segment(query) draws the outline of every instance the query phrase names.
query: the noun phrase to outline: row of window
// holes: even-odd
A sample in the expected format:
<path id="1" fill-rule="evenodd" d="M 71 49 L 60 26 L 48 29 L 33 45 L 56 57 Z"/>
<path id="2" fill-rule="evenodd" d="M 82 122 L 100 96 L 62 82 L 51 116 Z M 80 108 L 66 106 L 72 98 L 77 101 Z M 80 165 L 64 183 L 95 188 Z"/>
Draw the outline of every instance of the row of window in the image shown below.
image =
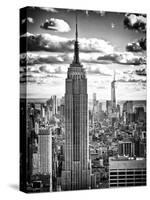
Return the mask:
<path id="1" fill-rule="evenodd" d="M 146 169 L 145 168 L 141 168 L 133 169 L 129 168 L 131 169 L 110 169 L 111 172 L 116 171 L 114 172 L 119 171 L 117 172 L 122 171 L 146 171 Z"/>
<path id="2" fill-rule="evenodd" d="M 146 171 L 141 172 L 143 171 L 134 171 L 136 172 L 132 171 L 127 171 L 129 172 L 110 172 L 110 175 L 123 175 L 128 174 L 126 175 L 130 174 L 128 175 L 132 174 L 139 175 L 144 175 L 142 174 L 146 175 Z"/>
<path id="3" fill-rule="evenodd" d="M 137 179 L 141 178 L 142 179 L 146 179 L 146 175 L 141 175 L 143 176 L 110 176 L 110 180 L 112 180 L 115 179 L 113 180 L 118 179 Z"/>
<path id="4" fill-rule="evenodd" d="M 136 186 L 145 186 L 146 185 L 146 181 L 144 184 L 144 182 L 142 183 L 138 182 L 140 183 L 134 183 L 136 184 L 132 183 L 123 184 L 125 183 L 115 184 L 111 184 L 110 187 L 123 187 Z"/>
<path id="5" fill-rule="evenodd" d="M 118 182 L 119 183 L 123 182 L 130 183 L 128 182 L 132 183 L 131 182 L 135 183 L 140 182 L 146 182 L 146 179 L 137 179 L 135 180 L 131 179 L 127 180 L 123 179 L 125 180 L 110 180 L 110 183 L 114 183 Z"/>

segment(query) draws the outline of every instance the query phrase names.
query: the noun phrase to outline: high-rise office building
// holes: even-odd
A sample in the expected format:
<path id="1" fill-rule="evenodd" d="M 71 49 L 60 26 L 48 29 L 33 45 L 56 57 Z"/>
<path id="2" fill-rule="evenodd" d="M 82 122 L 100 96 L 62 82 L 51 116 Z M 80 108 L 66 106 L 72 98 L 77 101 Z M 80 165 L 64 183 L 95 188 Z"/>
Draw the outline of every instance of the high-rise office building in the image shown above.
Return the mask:
<path id="1" fill-rule="evenodd" d="M 89 141 L 88 130 L 88 104 L 87 83 L 86 74 L 84 69 L 79 60 L 79 49 L 78 38 L 77 21 L 76 17 L 76 39 L 74 45 L 74 59 L 72 63 L 68 69 L 66 81 L 65 104 L 65 151 L 64 155 L 65 159 L 64 164 L 64 168 L 62 172 L 62 190 L 69 190 L 86 189 L 90 187 L 91 178 L 90 174 L 89 155 L 89 149 L 88 145 Z"/>
<path id="2" fill-rule="evenodd" d="M 133 142 L 131 141 L 119 141 L 118 146 L 118 150 L 119 156 L 128 156 L 133 157 L 135 154 L 135 146 Z"/>
<path id="3" fill-rule="evenodd" d="M 53 103 L 53 115 L 56 115 L 57 113 L 57 98 L 55 94 L 53 97 L 52 95 Z"/>
<path id="4" fill-rule="evenodd" d="M 51 132 L 49 128 L 40 128 L 38 136 L 38 152 L 39 164 L 39 168 L 38 173 L 41 175 L 49 175 L 50 179 L 49 181 L 50 187 L 50 192 L 52 189 L 52 136 Z"/>
<path id="5" fill-rule="evenodd" d="M 130 159 L 123 157 L 118 159 L 113 157 L 110 157 L 109 160 L 109 187 L 118 187 L 137 186 L 142 186 L 146 185 L 146 161 L 144 158 Z"/>

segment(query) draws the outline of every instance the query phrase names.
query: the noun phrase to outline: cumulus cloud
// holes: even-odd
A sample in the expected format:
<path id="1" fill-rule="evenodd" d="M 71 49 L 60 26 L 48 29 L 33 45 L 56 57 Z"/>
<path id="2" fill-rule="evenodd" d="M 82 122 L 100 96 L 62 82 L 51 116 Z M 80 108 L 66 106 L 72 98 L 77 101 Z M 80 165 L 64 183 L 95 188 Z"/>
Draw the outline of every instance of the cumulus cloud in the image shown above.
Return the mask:
<path id="1" fill-rule="evenodd" d="M 21 37 L 22 41 L 23 39 L 27 41 L 27 45 L 28 51 L 41 51 L 41 50 L 53 52 L 68 52 L 73 51 L 74 47 L 74 39 L 69 39 L 67 38 L 49 34 L 44 33 L 46 34 L 42 34 L 30 35 L 26 37 Z M 79 41 L 80 52 L 91 52 L 112 53 L 114 49 L 114 47 L 107 41 L 101 39 L 91 38 L 88 39 L 84 38 L 80 38 Z"/>
<path id="2" fill-rule="evenodd" d="M 125 15 L 124 21 L 124 25 L 126 28 L 140 32 L 146 32 L 146 15 L 142 14 L 131 14 L 129 13 Z"/>
<path id="3" fill-rule="evenodd" d="M 23 18 L 21 22 L 22 24 L 27 23 L 34 23 L 34 22 L 33 18 L 29 17 L 28 17 L 24 19 Z"/>
<path id="4" fill-rule="evenodd" d="M 111 74 L 110 73 L 106 73 L 103 71 L 106 71 L 99 68 L 101 67 L 97 67 L 91 66 L 93 67 L 88 67 L 86 71 L 87 71 L 88 74 L 95 74 L 103 76 L 111 76 Z"/>
<path id="5" fill-rule="evenodd" d="M 107 61 L 109 63 L 115 63 L 125 65 L 138 65 L 145 64 L 146 62 L 146 58 L 143 56 L 138 56 L 128 52 L 120 53 L 117 52 L 117 53 L 108 54 L 103 56 L 99 56 L 98 59 L 100 61 Z"/>
<path id="6" fill-rule="evenodd" d="M 140 52 L 144 50 L 146 50 L 146 38 L 143 38 L 135 42 L 129 43 L 128 43 L 126 47 L 126 50 L 132 52 Z"/>
<path id="7" fill-rule="evenodd" d="M 44 66 L 40 66 L 39 69 L 40 71 L 48 74 L 63 74 L 67 72 L 62 68 L 64 67 L 61 66 L 57 66 L 43 65 Z M 66 69 L 67 71 L 67 68 Z"/>
<path id="8" fill-rule="evenodd" d="M 29 52 L 25 53 L 21 53 L 20 56 L 20 66 L 24 66 L 29 65 L 31 66 L 41 64 L 59 64 L 63 63 L 64 64 L 68 64 L 72 63 L 73 59 L 73 52 L 68 53 L 56 52 L 42 52 L 44 53 L 36 52 Z M 84 64 L 84 62 L 86 66 L 89 64 L 101 64 L 102 61 L 97 60 L 97 58 L 102 54 L 98 53 L 87 53 L 81 52 L 80 55 L 80 62 Z"/>
<path id="9" fill-rule="evenodd" d="M 28 65 L 42 64 L 44 63 L 51 64 L 56 63 L 60 63 L 65 62 L 65 59 L 67 59 L 62 57 L 64 56 L 58 55 L 47 55 L 43 54 L 45 55 L 41 54 L 41 55 L 30 53 L 22 53 L 20 56 L 20 64 L 21 66 Z"/>
<path id="10" fill-rule="evenodd" d="M 42 23 L 40 27 L 44 29 L 49 30 L 61 32 L 69 32 L 71 29 L 69 25 L 66 21 L 62 20 L 63 19 L 49 18 L 51 19 L 46 19 L 46 20 L 43 24 Z"/>

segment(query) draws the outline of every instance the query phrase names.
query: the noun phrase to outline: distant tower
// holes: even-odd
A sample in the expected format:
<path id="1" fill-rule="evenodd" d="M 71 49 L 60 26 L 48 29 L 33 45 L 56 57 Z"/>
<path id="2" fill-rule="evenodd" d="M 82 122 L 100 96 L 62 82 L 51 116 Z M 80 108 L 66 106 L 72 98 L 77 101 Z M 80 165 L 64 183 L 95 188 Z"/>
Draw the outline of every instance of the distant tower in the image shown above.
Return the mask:
<path id="1" fill-rule="evenodd" d="M 53 115 L 56 115 L 57 113 L 57 98 L 55 94 L 53 97 L 52 95 L 53 103 L 53 109 L 52 107 L 53 111 Z"/>
<path id="2" fill-rule="evenodd" d="M 115 70 L 114 73 L 114 78 L 112 82 L 111 83 L 111 97 L 112 111 L 114 112 L 116 109 L 116 98 L 115 85 L 116 80 L 115 79 Z"/>
<path id="3" fill-rule="evenodd" d="M 72 63 L 68 69 L 66 81 L 65 104 L 65 150 L 64 154 L 65 158 L 62 174 L 62 190 L 69 190 L 88 189 L 90 186 L 90 179 L 89 150 L 88 143 L 89 145 L 88 126 L 88 104 L 87 83 L 86 74 L 84 69 L 79 60 L 79 50 L 78 37 L 77 16 L 76 19 L 76 39 L 74 45 L 74 58 Z"/>
<path id="4" fill-rule="evenodd" d="M 93 108 L 96 104 L 96 93 L 93 93 Z"/>
<path id="5" fill-rule="evenodd" d="M 93 93 L 93 105 L 92 118 L 92 122 L 93 128 L 94 130 L 95 117 L 96 103 L 96 93 Z"/>

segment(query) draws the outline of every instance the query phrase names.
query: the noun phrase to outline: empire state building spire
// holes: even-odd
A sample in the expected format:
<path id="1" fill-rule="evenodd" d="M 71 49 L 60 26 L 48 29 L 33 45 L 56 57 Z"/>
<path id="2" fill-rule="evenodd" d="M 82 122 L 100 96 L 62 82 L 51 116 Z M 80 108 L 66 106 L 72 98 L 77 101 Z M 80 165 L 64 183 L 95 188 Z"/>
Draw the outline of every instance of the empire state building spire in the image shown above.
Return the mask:
<path id="1" fill-rule="evenodd" d="M 79 61 L 79 49 L 78 36 L 78 29 L 77 18 L 77 14 L 76 16 L 76 33 L 75 34 L 76 38 L 75 36 L 74 50 L 74 58 L 73 63 L 77 64 L 81 63 Z"/>

